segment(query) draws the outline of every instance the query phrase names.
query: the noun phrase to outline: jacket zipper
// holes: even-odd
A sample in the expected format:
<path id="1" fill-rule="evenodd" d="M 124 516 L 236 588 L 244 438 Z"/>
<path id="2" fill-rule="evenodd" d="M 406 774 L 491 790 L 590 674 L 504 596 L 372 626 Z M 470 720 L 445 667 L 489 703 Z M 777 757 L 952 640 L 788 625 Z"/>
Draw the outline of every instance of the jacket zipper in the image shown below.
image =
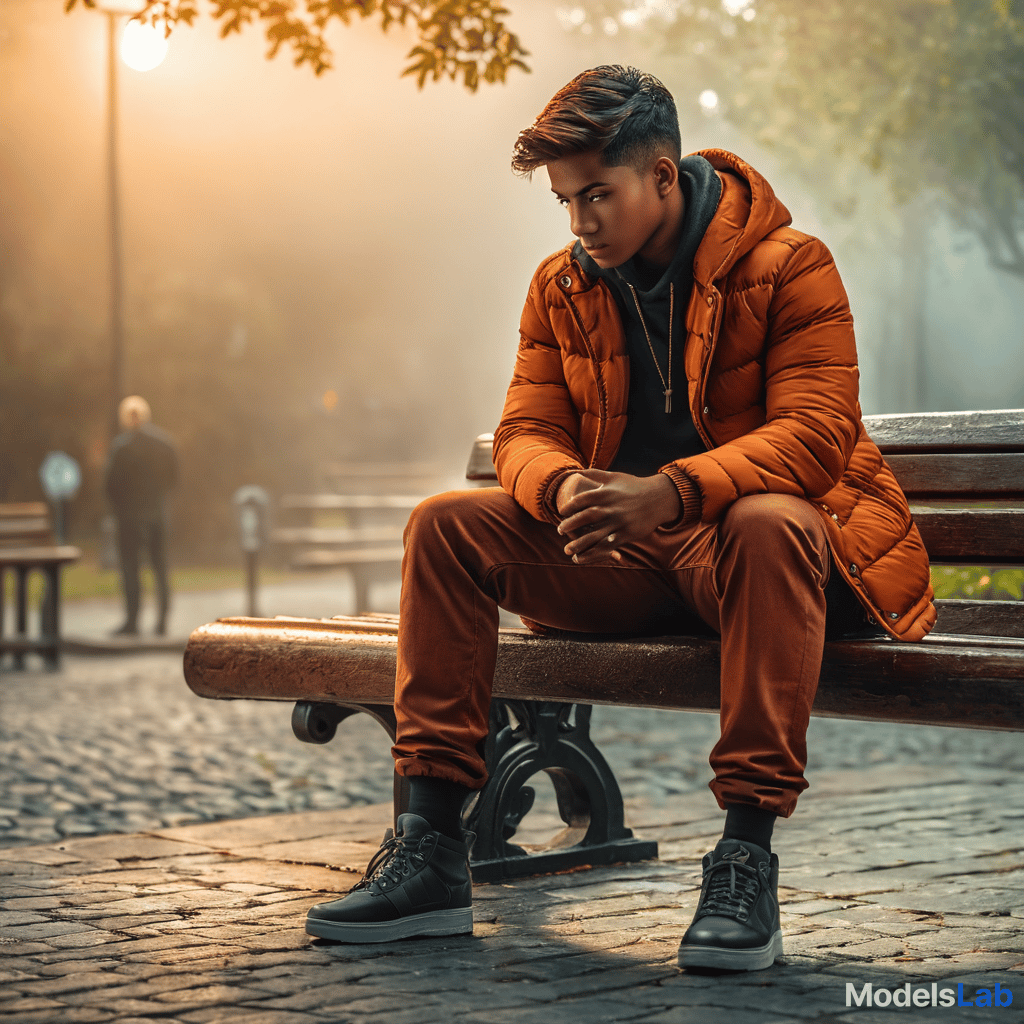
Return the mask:
<path id="1" fill-rule="evenodd" d="M 708 451 L 712 450 L 714 446 L 705 430 L 703 422 L 704 411 L 706 407 L 706 390 L 710 367 L 717 341 L 717 325 L 720 303 L 716 301 L 713 308 L 710 335 L 710 343 L 707 358 L 701 370 L 701 389 L 699 395 L 699 416 L 694 416 L 694 423 Z"/>
<path id="2" fill-rule="evenodd" d="M 569 293 L 567 296 L 574 319 L 581 334 L 594 370 L 594 374 L 599 396 L 599 410 L 598 429 L 589 468 L 593 468 L 597 462 L 597 458 L 602 446 L 608 417 L 607 410 L 607 394 L 600 366 L 587 331 L 583 323 L 573 296 Z"/>

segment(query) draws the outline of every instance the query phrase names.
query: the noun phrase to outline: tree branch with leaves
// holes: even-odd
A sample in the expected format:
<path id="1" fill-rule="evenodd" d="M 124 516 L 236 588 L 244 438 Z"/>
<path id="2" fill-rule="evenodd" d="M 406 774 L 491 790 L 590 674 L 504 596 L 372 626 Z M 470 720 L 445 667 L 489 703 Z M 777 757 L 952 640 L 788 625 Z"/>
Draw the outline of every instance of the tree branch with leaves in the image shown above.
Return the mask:
<path id="1" fill-rule="evenodd" d="M 415 76 L 420 89 L 429 80 L 452 79 L 475 93 L 481 81 L 491 84 L 504 82 L 510 69 L 530 70 L 522 58 L 529 56 L 516 35 L 509 30 L 504 19 L 510 13 L 495 0 L 208 0 L 212 18 L 220 24 L 220 37 L 240 32 L 253 22 L 263 25 L 269 46 L 268 59 L 275 57 L 283 47 L 291 47 L 296 66 L 308 65 L 317 76 L 332 68 L 332 53 L 324 35 L 333 20 L 349 25 L 355 19 L 379 18 L 383 32 L 393 25 L 414 24 L 419 40 L 407 55 L 409 62 L 402 75 Z M 149 0 L 135 18 L 143 22 L 163 25 L 168 36 L 179 24 L 192 25 L 200 14 L 199 0 Z M 98 0 L 65 0 L 67 13 L 79 5 L 95 9 Z"/>

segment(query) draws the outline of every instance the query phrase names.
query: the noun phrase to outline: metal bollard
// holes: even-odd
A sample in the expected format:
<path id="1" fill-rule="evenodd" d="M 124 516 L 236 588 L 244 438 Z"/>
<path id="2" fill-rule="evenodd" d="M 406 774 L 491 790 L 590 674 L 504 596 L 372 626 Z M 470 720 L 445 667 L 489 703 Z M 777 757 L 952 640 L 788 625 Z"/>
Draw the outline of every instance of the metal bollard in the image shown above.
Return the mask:
<path id="1" fill-rule="evenodd" d="M 247 616 L 258 617 L 258 554 L 266 542 L 269 532 L 270 497 L 264 488 L 254 485 L 246 485 L 237 490 L 232 498 L 238 520 L 240 545 L 245 559 L 247 602 Z"/>

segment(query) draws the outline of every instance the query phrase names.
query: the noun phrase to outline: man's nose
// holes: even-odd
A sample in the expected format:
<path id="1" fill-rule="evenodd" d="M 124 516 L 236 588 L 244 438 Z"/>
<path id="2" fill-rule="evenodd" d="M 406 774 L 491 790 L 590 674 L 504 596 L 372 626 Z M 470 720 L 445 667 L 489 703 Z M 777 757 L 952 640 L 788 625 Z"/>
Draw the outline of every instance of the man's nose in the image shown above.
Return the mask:
<path id="1" fill-rule="evenodd" d="M 590 204 L 575 202 L 570 204 L 570 230 L 575 236 L 580 237 L 593 234 L 597 227 L 596 221 Z"/>

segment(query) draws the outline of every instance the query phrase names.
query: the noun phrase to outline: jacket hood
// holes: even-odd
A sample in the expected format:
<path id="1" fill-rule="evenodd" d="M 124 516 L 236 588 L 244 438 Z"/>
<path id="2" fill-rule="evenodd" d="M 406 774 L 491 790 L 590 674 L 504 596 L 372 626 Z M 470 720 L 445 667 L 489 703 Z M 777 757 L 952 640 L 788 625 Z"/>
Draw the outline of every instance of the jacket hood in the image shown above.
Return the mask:
<path id="1" fill-rule="evenodd" d="M 722 178 L 723 189 L 715 215 L 694 258 L 694 280 L 705 286 L 726 275 L 732 267 L 769 233 L 791 223 L 791 215 L 764 177 L 746 162 L 734 154 L 723 149 L 706 149 L 696 154 L 707 160 Z"/>

